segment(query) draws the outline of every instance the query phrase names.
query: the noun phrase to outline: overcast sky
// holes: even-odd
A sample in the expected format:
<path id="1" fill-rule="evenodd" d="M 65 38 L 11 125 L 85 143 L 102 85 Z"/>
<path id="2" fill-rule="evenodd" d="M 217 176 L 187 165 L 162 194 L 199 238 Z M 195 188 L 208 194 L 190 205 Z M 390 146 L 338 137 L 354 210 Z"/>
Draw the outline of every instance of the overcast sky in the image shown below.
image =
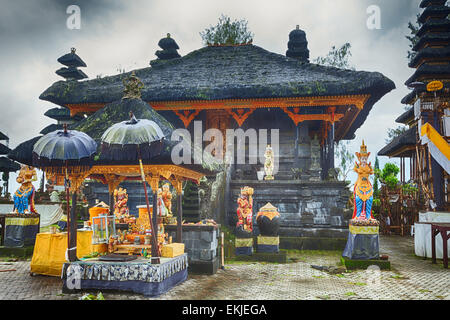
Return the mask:
<path id="1" fill-rule="evenodd" d="M 54 73 L 62 66 L 55 60 L 75 46 L 77 53 L 88 65 L 83 70 L 91 79 L 100 74 L 104 76 L 117 74 L 119 69 L 129 70 L 146 67 L 154 59 L 158 41 L 169 32 L 180 47 L 179 54 L 184 55 L 203 46 L 199 32 L 216 23 L 222 13 L 234 19 L 246 19 L 250 30 L 254 33 L 253 43 L 270 51 L 284 55 L 287 49 L 288 33 L 298 25 L 306 32 L 311 59 L 325 55 L 333 45 L 340 46 L 347 42 L 351 43 L 352 63 L 357 70 L 380 72 L 395 82 L 397 89 L 388 94 L 376 104 L 362 127 L 356 132 L 357 138 L 351 145 L 356 152 L 363 138 L 374 156 L 382 147 L 387 136 L 387 129 L 398 125 L 394 120 L 405 110 L 400 101 L 409 91 L 403 84 L 414 72 L 407 66 L 408 34 L 407 21 L 415 21 L 418 13 L 420 0 L 184 0 L 94 0 L 90 1 L 42 0 L 35 1 L 17 0 L 0 0 L 0 112 L 0 130 L 10 136 L 10 148 L 37 135 L 41 129 L 55 121 L 42 115 L 55 105 L 38 99 L 39 95 L 54 82 L 62 79 Z M 70 4 L 77 4 L 81 10 L 81 30 L 69 30 L 66 26 L 67 15 L 66 10 Z M 379 6 L 381 15 L 381 30 L 368 30 L 366 23 L 369 16 L 366 9 L 371 5 Z M 389 159 L 381 157 L 382 164 Z"/>

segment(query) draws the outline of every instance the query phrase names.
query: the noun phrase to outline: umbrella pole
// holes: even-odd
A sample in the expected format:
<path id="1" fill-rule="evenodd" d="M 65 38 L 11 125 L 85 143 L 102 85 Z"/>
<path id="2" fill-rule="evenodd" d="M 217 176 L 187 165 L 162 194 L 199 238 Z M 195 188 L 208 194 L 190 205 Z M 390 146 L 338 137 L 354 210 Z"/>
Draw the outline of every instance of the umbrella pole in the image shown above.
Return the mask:
<path id="1" fill-rule="evenodd" d="M 144 189 L 145 196 L 148 214 L 149 216 L 149 220 L 152 232 L 152 240 L 151 253 L 152 259 L 151 257 L 151 262 L 155 264 L 159 264 L 160 263 L 158 245 L 156 235 L 157 230 L 155 230 L 153 222 L 150 211 L 150 207 L 148 198 L 148 194 L 146 185 L 145 176 L 142 163 L 140 151 L 139 146 L 138 147 L 139 164 L 140 166 L 141 176 Z M 157 203 L 153 203 L 153 215 L 157 215 Z"/>
<path id="2" fill-rule="evenodd" d="M 70 263 L 71 261 L 70 247 L 71 241 L 71 229 L 70 208 L 70 199 L 69 190 L 68 169 L 68 165 L 66 160 L 65 169 L 65 185 L 66 199 L 66 203 L 67 227 L 68 234 L 67 235 L 67 249 L 68 247 L 67 256 L 67 257 Z"/>

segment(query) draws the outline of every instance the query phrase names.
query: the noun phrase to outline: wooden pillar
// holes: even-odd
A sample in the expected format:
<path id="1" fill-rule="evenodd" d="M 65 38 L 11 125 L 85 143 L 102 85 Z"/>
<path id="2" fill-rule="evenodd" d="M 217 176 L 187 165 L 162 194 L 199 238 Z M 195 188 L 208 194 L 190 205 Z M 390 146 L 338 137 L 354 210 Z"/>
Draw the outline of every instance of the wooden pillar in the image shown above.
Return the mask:
<path id="1" fill-rule="evenodd" d="M 72 195 L 72 204 L 70 212 L 70 219 L 68 219 L 68 224 L 70 224 L 68 235 L 68 256 L 69 262 L 73 262 L 78 260 L 77 257 L 77 225 L 76 208 L 77 196 L 76 189 L 74 189 Z"/>
<path id="2" fill-rule="evenodd" d="M 178 178 L 175 182 L 175 188 L 177 192 L 177 223 L 176 242 L 178 243 L 182 243 L 182 221 L 183 217 L 182 208 L 182 180 Z"/>
<path id="3" fill-rule="evenodd" d="M 157 196 L 159 184 L 159 176 L 155 174 L 148 181 L 152 190 L 152 201 L 153 209 L 152 222 L 153 226 L 152 235 L 153 233 L 157 243 L 158 243 L 158 228 L 159 222 L 158 211 L 158 207 L 157 203 L 158 201 Z M 157 253 L 158 258 L 159 256 L 159 246 L 157 250 L 152 250 L 152 252 Z M 160 263 L 158 259 L 158 262 L 155 261 L 155 263 Z"/>

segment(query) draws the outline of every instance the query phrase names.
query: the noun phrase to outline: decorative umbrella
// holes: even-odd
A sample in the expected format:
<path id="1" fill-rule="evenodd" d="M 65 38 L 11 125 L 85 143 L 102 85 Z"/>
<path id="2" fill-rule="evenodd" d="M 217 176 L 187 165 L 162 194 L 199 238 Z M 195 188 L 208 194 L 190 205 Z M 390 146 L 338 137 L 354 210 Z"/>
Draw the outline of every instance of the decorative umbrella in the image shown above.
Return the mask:
<path id="1" fill-rule="evenodd" d="M 69 201 L 70 184 L 69 173 L 78 174 L 88 171 L 92 164 L 94 155 L 97 148 L 97 143 L 85 133 L 73 130 L 68 131 L 66 125 L 64 125 L 64 130 L 58 130 L 47 134 L 40 139 L 34 144 L 33 153 L 33 165 L 40 168 L 44 169 L 48 172 L 65 174 L 65 185 L 67 205 L 68 229 L 68 257 L 69 261 L 74 261 L 77 259 L 76 254 L 76 219 L 75 215 L 76 199 L 75 189 L 72 194 L 72 210 L 70 210 Z"/>
<path id="2" fill-rule="evenodd" d="M 118 161 L 128 160 L 129 161 L 138 161 L 140 166 L 141 176 L 145 194 L 147 208 L 150 224 L 152 231 L 152 263 L 159 263 L 159 252 L 157 240 L 157 228 L 154 226 L 157 225 L 157 210 L 156 206 L 157 202 L 157 190 L 153 190 L 153 199 L 154 209 L 153 220 L 151 217 L 144 170 L 143 168 L 142 159 L 147 160 L 160 154 L 162 150 L 164 135 L 160 127 L 153 121 L 145 119 L 136 119 L 131 111 L 130 114 L 130 120 L 121 122 L 113 125 L 105 131 L 102 137 L 102 150 L 101 159 L 105 160 Z"/>

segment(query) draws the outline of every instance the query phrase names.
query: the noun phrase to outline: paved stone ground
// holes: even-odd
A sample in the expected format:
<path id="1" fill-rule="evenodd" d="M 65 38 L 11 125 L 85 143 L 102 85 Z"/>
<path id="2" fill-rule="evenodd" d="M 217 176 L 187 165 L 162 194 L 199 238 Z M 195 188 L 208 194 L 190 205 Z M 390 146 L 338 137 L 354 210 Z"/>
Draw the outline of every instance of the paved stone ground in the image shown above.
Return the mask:
<path id="1" fill-rule="evenodd" d="M 450 270 L 442 268 L 442 261 L 436 265 L 431 264 L 431 259 L 426 260 L 414 256 L 413 238 L 403 238 L 396 236 L 385 236 L 380 239 L 380 253 L 389 255 L 393 269 L 389 271 L 375 271 L 371 273 L 365 270 L 351 272 L 338 275 L 333 275 L 311 268 L 310 264 L 334 266 L 339 262 L 340 252 L 310 252 L 300 253 L 298 262 L 285 264 L 248 263 L 230 264 L 213 276 L 189 275 L 188 280 L 174 288 L 169 292 L 155 299 L 234 300 L 249 299 L 266 300 L 301 300 L 332 299 L 337 300 L 360 299 L 405 300 L 415 299 L 424 300 L 450 300 Z M 0 270 L 16 269 L 16 271 L 0 272 L 0 300 L 34 299 L 57 300 L 67 300 L 78 299 L 82 294 L 61 294 L 61 280 L 55 277 L 39 276 L 30 277 L 29 272 L 29 261 L 0 262 Z M 136 300 L 149 299 L 141 295 L 105 292 L 104 296 L 106 300 L 121 299 Z"/>

